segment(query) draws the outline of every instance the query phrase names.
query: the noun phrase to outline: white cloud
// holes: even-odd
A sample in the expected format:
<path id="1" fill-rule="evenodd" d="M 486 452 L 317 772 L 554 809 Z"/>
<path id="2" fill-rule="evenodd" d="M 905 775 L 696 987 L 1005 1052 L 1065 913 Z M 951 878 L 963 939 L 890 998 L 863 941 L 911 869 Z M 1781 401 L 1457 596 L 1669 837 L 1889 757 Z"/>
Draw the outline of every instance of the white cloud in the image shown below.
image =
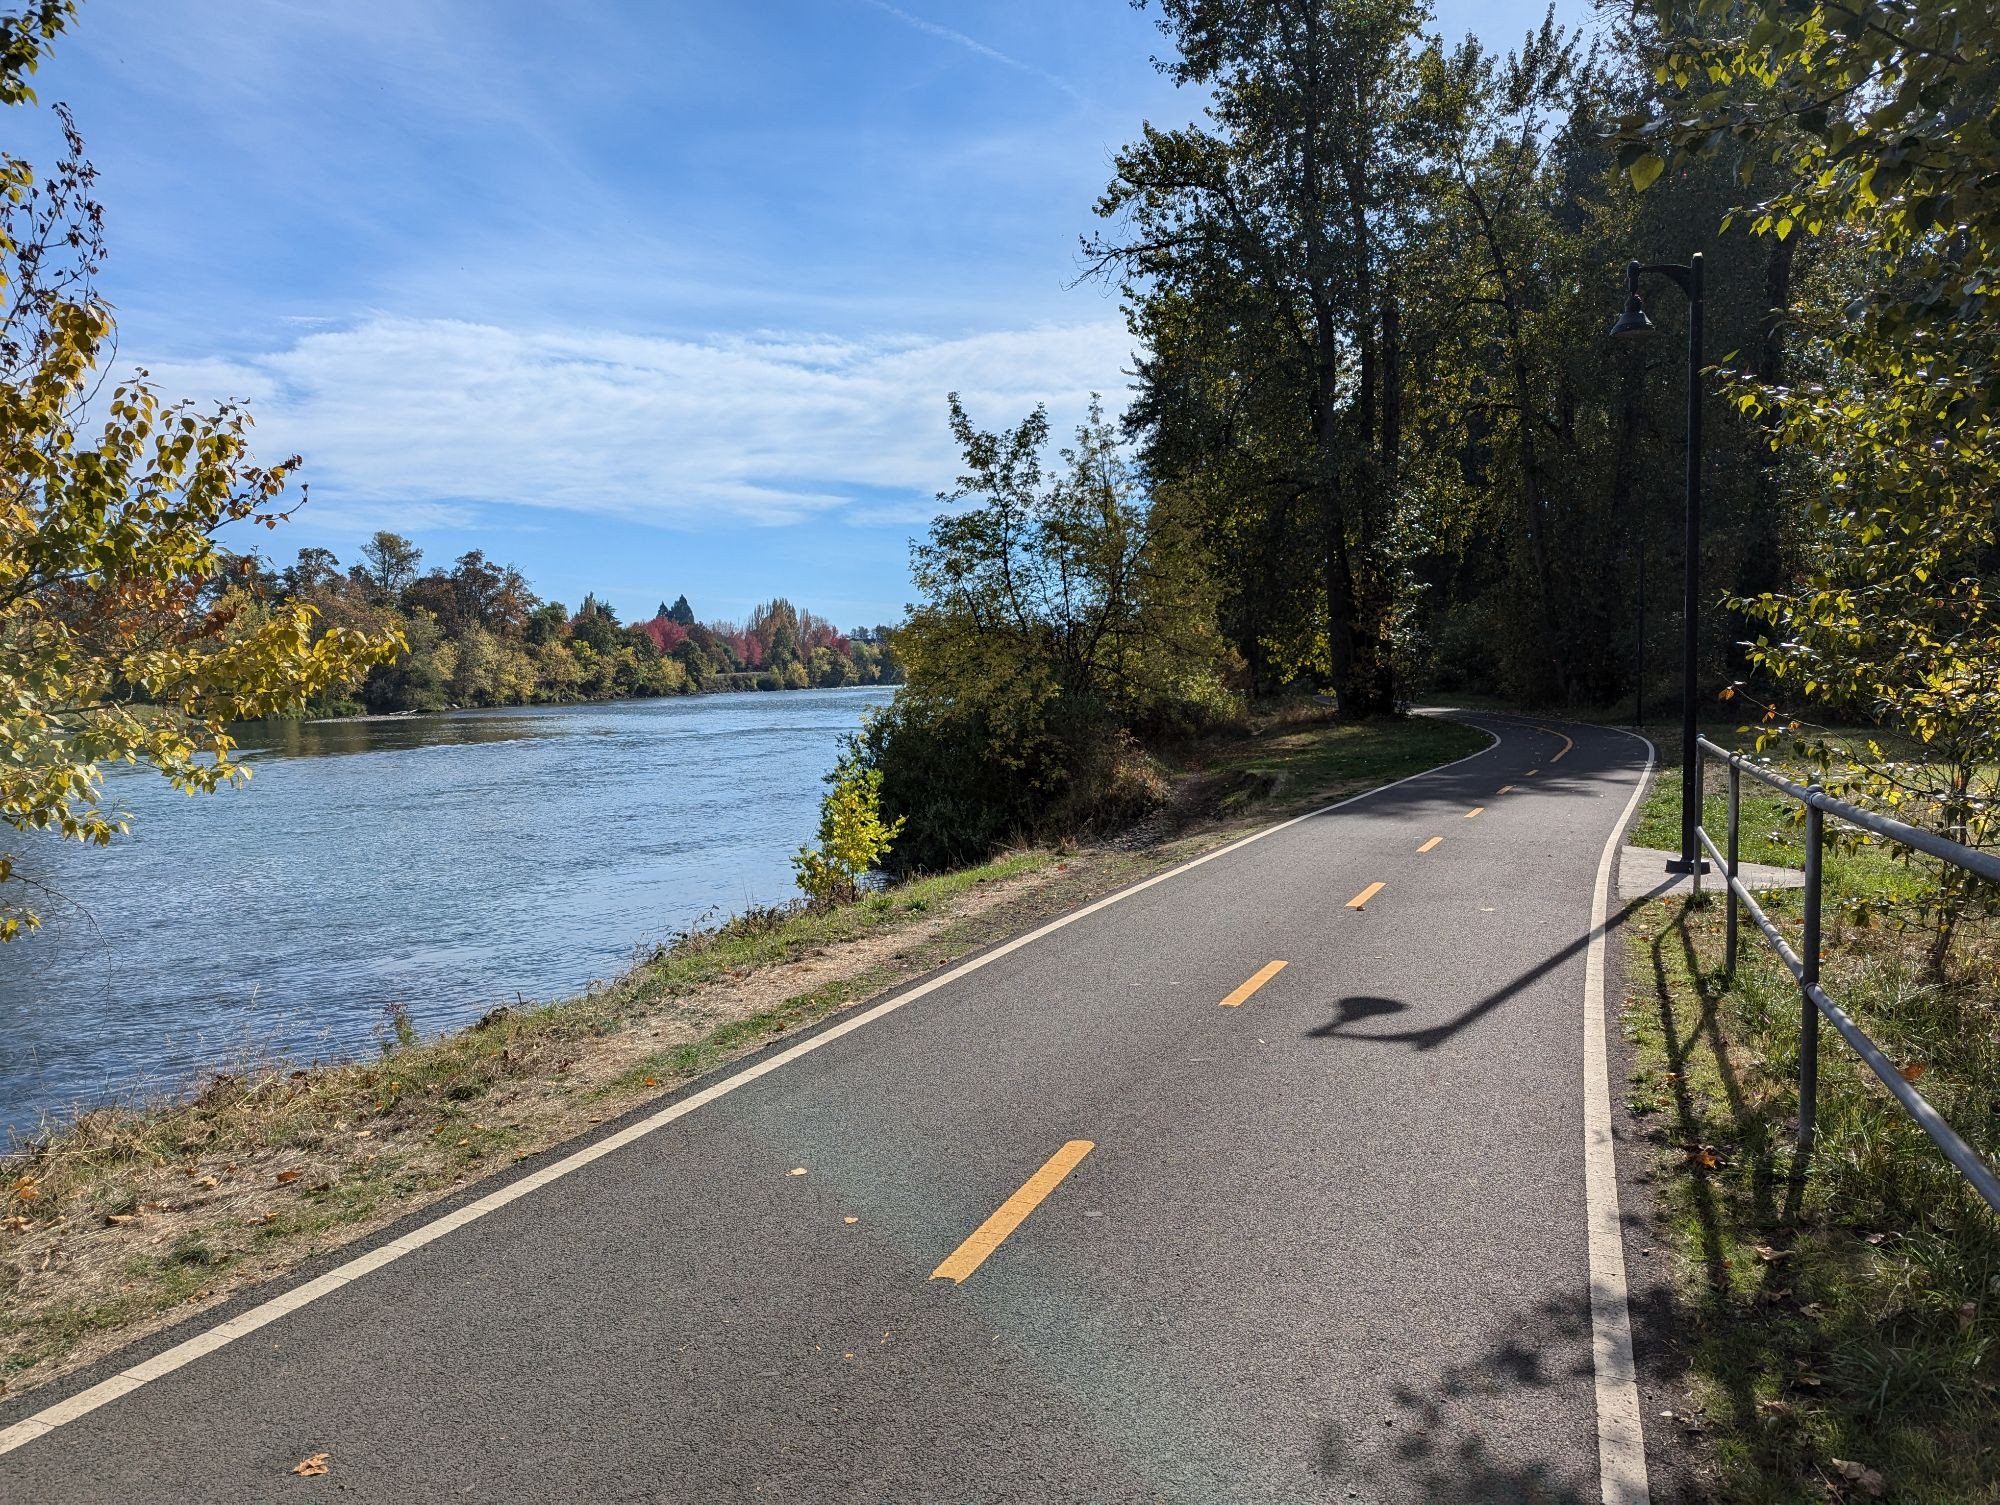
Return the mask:
<path id="1" fill-rule="evenodd" d="M 525 330 L 448 320 L 375 317 L 345 328 L 304 331 L 287 347 L 243 357 L 150 362 L 155 379 L 167 394 L 250 400 L 262 455 L 304 454 L 320 526 L 361 527 L 389 506 L 435 508 L 440 519 L 481 500 L 581 511 L 684 527 L 710 519 L 778 525 L 833 513 L 858 522 L 928 514 L 931 494 L 952 484 L 958 461 L 945 424 L 945 393 L 960 391 L 976 424 L 999 428 L 1045 401 L 1059 434 L 1075 422 L 1092 390 L 1114 411 L 1122 404 L 1132 339 L 1118 319 L 944 338 L 847 339 L 787 332 L 681 339 L 581 330 Z"/>

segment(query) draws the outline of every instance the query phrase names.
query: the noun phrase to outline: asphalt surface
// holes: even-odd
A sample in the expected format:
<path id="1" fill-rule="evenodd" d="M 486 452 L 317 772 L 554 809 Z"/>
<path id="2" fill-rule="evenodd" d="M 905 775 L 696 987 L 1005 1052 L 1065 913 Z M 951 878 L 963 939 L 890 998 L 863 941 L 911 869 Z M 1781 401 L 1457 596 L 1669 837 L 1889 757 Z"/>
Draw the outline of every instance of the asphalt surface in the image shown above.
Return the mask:
<path id="1" fill-rule="evenodd" d="M 1581 1137 L 1583 959 L 1596 866 L 1645 762 L 1641 744 L 1609 730 L 1470 717 L 1502 737 L 1488 752 L 1278 833 L 1082 918 L 247 1336 L 0 1457 L 0 1497 L 10 1502 L 367 1499 L 683 1501 L 1583 1501 L 1597 1496 Z M 1070 1140 L 1095 1146 L 961 1284 L 930 1274 Z M 1237 1008 L 1218 1003 L 1273 959 L 1288 964 Z M 294 1477 L 293 1464 L 324 1451 L 325 1477 Z"/>

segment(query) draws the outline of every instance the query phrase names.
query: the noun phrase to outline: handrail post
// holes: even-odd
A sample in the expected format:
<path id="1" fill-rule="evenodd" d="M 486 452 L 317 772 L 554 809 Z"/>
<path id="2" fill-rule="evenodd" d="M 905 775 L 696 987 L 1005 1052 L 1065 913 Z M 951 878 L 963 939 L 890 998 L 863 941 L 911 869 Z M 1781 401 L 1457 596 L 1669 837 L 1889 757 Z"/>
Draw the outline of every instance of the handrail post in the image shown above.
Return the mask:
<path id="1" fill-rule="evenodd" d="M 1811 1156 L 1815 1136 L 1819 1022 L 1819 1009 L 1812 995 L 1820 979 L 1822 860 L 1824 815 L 1818 806 L 1808 803 L 1806 811 L 1806 838 L 1804 884 L 1804 919 L 1801 986 L 1802 1009 L 1800 1039 L 1798 1157 L 1802 1166 Z M 1811 794 L 1821 792 L 1816 780 L 1810 787 Z"/>
<path id="2" fill-rule="evenodd" d="M 1733 981 L 1737 963 L 1739 907 L 1734 886 L 1738 876 L 1741 778 L 1739 765 L 1733 759 L 1728 765 L 1727 786 L 1726 910 L 1725 923 L 1725 977 Z"/>
<path id="3" fill-rule="evenodd" d="M 1684 778 L 1691 776 L 1694 780 L 1692 829 L 1699 830 L 1703 821 L 1705 798 L 1705 753 L 1698 740 L 1690 743 L 1693 759 L 1692 770 L 1684 769 Z M 1690 831 L 1689 842 L 1692 855 L 1690 867 L 1691 885 L 1691 906 L 1699 906 L 1702 896 L 1701 874 L 1705 864 L 1701 843 Z"/>

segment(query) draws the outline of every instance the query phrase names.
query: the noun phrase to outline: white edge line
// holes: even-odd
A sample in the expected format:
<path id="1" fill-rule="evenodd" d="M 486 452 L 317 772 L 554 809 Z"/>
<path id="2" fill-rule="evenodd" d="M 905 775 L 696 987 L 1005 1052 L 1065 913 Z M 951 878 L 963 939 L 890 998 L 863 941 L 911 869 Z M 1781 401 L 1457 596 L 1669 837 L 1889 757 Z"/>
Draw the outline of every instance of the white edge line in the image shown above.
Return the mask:
<path id="1" fill-rule="evenodd" d="M 1649 785 L 1656 753 L 1650 740 L 1639 736 L 1646 748 L 1646 765 L 1603 849 L 1593 896 L 1584 989 L 1584 1155 L 1593 1364 L 1601 1498 L 1605 1505 L 1649 1505 L 1650 1493 L 1632 1337 L 1612 1125 L 1606 1018 L 1606 959 L 1611 893 L 1618 855 L 1634 812 Z"/>
<path id="2" fill-rule="evenodd" d="M 1479 726 L 1492 740 L 1485 749 L 1371 789 L 1266 828 L 1098 900 L 979 955 L 769 1057 L 556 1161 L 233 1317 L 1 1430 L 0 1456 L 196 1360 L 539 1189 L 860 1028 L 1066 926 L 1168 880 L 1291 827 L 1486 754 L 1503 741 L 1498 734 Z"/>

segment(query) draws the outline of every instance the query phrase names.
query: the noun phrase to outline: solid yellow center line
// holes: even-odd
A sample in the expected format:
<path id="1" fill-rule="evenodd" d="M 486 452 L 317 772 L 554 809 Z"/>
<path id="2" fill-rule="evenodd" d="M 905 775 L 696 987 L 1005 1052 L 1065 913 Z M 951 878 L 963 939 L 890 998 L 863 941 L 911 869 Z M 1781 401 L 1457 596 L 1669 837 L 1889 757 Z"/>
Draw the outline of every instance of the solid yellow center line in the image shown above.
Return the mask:
<path id="1" fill-rule="evenodd" d="M 1369 900 L 1382 890 L 1385 886 L 1384 882 L 1378 881 L 1372 883 L 1347 903 L 1346 907 L 1357 910 L 1362 909 Z"/>
<path id="2" fill-rule="evenodd" d="M 1093 1142 L 1079 1139 L 1067 1142 L 945 1260 L 932 1273 L 931 1279 L 947 1278 L 962 1284 L 1095 1147 Z"/>
<path id="3" fill-rule="evenodd" d="M 1422 844 L 1417 850 L 1419 854 L 1427 853 L 1440 845 L 1443 839 L 1441 835 L 1435 835 Z"/>
<path id="4" fill-rule="evenodd" d="M 1275 960 L 1268 963 L 1220 1002 L 1222 1007 L 1238 1007 L 1256 992 L 1288 964 L 1282 960 Z"/>
<path id="5" fill-rule="evenodd" d="M 1475 818 L 1483 812 L 1485 806 L 1476 806 L 1466 813 L 1465 819 L 1470 819 Z"/>
<path id="6" fill-rule="evenodd" d="M 1540 727 L 1536 729 L 1561 738 L 1564 745 L 1551 759 L 1551 763 L 1558 761 L 1572 749 L 1574 745 L 1573 741 L 1565 735 L 1549 727 Z"/>

